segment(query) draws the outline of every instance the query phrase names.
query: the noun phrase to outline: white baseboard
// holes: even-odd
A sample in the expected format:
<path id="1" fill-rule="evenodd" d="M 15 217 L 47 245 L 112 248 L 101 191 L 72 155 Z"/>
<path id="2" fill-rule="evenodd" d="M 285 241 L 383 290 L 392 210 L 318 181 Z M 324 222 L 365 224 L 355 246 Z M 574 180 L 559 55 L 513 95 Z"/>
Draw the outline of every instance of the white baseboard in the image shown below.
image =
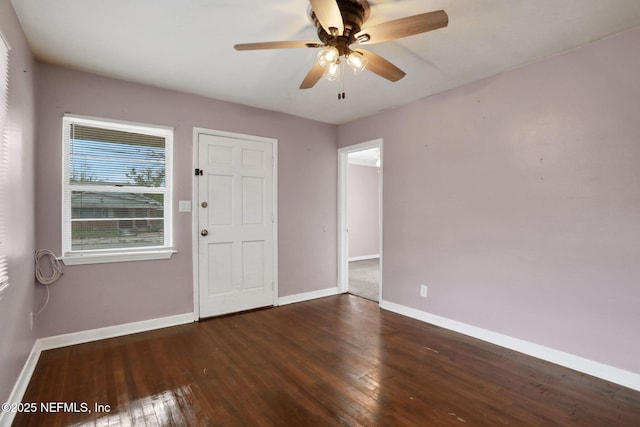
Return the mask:
<path id="1" fill-rule="evenodd" d="M 42 351 L 109 338 L 174 326 L 193 322 L 195 318 L 194 312 L 125 324 L 43 338 L 36 340 L 10 395 L 8 402 L 13 403 L 21 402 Z M 0 412 L 0 426 L 10 426 L 15 416 L 14 412 Z"/>
<path id="2" fill-rule="evenodd" d="M 168 327 L 194 322 L 194 313 L 183 314 L 148 320 L 113 326 L 90 330 L 71 333 L 38 339 L 36 344 L 40 346 L 41 351 L 105 339 L 158 329 Z"/>
<path id="3" fill-rule="evenodd" d="M 354 261 L 360 261 L 365 260 L 376 259 L 380 258 L 380 254 L 371 254 L 373 255 L 368 255 L 353 257 L 349 257 L 348 260 L 349 262 Z"/>
<path id="4" fill-rule="evenodd" d="M 316 299 L 339 294 L 341 293 L 338 287 L 337 287 L 323 289 L 304 293 L 296 294 L 288 296 L 278 298 L 278 305 L 284 305 Z"/>
<path id="5" fill-rule="evenodd" d="M 37 341 L 36 341 L 27 359 L 7 401 L 7 403 L 20 403 L 27 388 L 40 356 L 40 350 L 37 345 Z M 0 426 L 10 426 L 14 419 L 16 412 L 10 412 L 0 411 Z"/>
<path id="6" fill-rule="evenodd" d="M 503 347 L 581 372 L 633 389 L 640 392 L 640 374 L 613 367 L 605 364 L 536 344 L 484 329 L 401 305 L 383 300 L 379 303 L 381 308 L 419 320 Z"/>

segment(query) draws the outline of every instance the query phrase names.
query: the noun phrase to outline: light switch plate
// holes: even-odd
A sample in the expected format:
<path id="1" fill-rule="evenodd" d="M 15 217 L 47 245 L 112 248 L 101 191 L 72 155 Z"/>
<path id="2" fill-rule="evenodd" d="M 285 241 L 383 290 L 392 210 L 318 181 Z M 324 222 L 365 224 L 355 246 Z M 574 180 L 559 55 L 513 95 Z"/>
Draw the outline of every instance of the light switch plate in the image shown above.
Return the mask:
<path id="1" fill-rule="evenodd" d="M 191 201 L 189 200 L 180 200 L 179 203 L 179 212 L 191 212 Z"/>

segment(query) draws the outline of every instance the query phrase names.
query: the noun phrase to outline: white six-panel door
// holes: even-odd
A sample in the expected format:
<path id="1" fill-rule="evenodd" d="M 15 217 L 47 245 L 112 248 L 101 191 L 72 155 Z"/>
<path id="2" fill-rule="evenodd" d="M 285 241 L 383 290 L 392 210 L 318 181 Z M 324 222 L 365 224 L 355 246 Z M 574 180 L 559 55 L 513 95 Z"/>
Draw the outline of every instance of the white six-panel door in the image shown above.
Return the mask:
<path id="1" fill-rule="evenodd" d="M 272 305 L 274 300 L 274 234 L 275 230 L 274 201 L 274 143 L 234 138 L 200 133 L 198 137 L 199 168 L 203 171 L 198 181 L 199 252 L 198 256 L 200 317 L 207 317 Z"/>

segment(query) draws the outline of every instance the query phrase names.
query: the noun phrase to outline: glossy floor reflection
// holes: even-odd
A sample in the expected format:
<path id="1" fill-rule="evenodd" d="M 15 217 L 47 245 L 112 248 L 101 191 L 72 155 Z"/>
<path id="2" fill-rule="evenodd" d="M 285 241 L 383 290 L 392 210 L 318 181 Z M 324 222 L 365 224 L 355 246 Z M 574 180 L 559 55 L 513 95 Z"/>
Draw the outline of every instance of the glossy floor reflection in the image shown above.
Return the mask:
<path id="1" fill-rule="evenodd" d="M 80 422 L 72 425 L 79 427 L 98 426 L 121 426 L 154 425 L 160 426 L 169 425 L 175 425 L 175 422 L 183 423 L 187 421 L 182 415 L 182 408 L 188 407 L 195 400 L 189 387 L 182 387 L 175 390 L 167 391 L 151 396 L 134 400 L 130 402 L 123 402 L 114 408 L 107 404 L 96 403 L 90 407 L 92 411 L 96 413 L 95 420 Z"/>

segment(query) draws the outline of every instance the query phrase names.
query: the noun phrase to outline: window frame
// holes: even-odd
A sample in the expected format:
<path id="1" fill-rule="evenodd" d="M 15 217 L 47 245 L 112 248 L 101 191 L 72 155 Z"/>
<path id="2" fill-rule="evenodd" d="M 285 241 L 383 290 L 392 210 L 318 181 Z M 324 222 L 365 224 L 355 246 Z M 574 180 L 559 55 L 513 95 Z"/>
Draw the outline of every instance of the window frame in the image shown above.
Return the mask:
<path id="1" fill-rule="evenodd" d="M 169 259 L 176 251 L 173 246 L 173 214 L 172 210 L 173 190 L 172 180 L 173 158 L 173 141 L 174 127 L 163 126 L 84 116 L 65 114 L 62 121 L 62 237 L 61 243 L 62 249 L 62 261 L 67 265 L 76 265 L 164 259 Z M 113 186 L 82 184 L 70 184 L 70 130 L 72 124 L 76 124 L 119 131 L 139 133 L 165 137 L 165 185 L 163 191 L 153 191 L 164 195 L 163 227 L 164 245 L 156 246 L 125 248 L 72 250 L 72 216 L 71 195 L 74 190 L 93 191 L 108 193 L 148 193 L 151 187 L 139 186 Z"/>

